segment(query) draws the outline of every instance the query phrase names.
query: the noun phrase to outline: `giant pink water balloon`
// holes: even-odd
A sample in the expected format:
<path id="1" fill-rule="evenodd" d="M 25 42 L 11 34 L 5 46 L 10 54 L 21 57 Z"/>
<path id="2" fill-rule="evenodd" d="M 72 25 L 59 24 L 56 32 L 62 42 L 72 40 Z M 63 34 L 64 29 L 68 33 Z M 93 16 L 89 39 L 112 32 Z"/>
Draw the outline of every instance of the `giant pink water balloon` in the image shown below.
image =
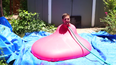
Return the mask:
<path id="1" fill-rule="evenodd" d="M 31 51 L 33 55 L 39 59 L 49 61 L 60 61 L 72 59 L 81 57 L 85 56 L 90 53 L 88 50 L 87 50 L 82 46 L 80 46 L 82 45 L 78 43 L 68 28 L 69 27 L 64 27 L 66 26 L 62 24 L 57 28 L 56 32 L 48 36 L 42 38 L 36 41 L 32 46 Z M 70 24 L 69 26 L 73 31 L 77 37 L 84 46 L 90 50 L 91 50 L 91 45 L 88 41 L 81 37 L 77 34 L 77 31 L 74 25 Z"/>

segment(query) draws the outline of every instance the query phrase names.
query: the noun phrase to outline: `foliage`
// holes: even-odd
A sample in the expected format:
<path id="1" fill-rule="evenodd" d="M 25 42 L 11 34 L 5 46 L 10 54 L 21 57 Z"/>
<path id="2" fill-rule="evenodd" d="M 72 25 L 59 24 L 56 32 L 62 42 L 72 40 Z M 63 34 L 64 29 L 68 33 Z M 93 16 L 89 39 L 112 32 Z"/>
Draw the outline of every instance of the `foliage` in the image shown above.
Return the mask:
<path id="1" fill-rule="evenodd" d="M 9 16 L 10 14 L 10 0 L 2 0 L 2 3 L 4 16 Z M 23 10 L 27 10 L 27 0 L 20 0 L 20 9 Z M 13 4 L 13 2 L 11 2 L 11 7 Z M 12 13 L 13 13 L 13 12 L 12 11 Z"/>
<path id="2" fill-rule="evenodd" d="M 5 64 L 3 60 L 2 60 L 0 61 L 0 65 L 8 65 L 6 62 Z"/>
<path id="3" fill-rule="evenodd" d="M 28 10 L 27 5 L 27 0 L 20 0 L 21 4 L 20 3 L 21 8 L 19 9 L 24 10 Z"/>
<path id="4" fill-rule="evenodd" d="M 109 13 L 109 11 L 112 11 L 116 9 L 116 0 L 103 0 L 105 7 L 104 6 L 105 11 Z"/>
<path id="5" fill-rule="evenodd" d="M 19 13 L 20 11 L 18 18 L 17 19 L 13 19 L 9 21 L 11 24 L 13 28 L 13 32 L 17 34 L 18 35 L 23 34 L 27 32 L 31 32 L 38 31 L 43 30 L 41 31 L 51 32 L 52 31 L 53 33 L 56 28 L 55 29 L 54 25 L 48 24 L 43 21 L 39 18 L 39 14 L 37 13 L 29 13 L 28 11 L 24 10 L 20 10 Z"/>
<path id="6" fill-rule="evenodd" d="M 3 10 L 4 15 L 6 16 L 10 15 L 10 0 L 2 0 L 2 4 Z"/>
<path id="7" fill-rule="evenodd" d="M 110 13 L 107 14 L 106 17 L 105 16 L 102 20 L 101 18 L 100 21 L 105 23 L 106 27 L 104 30 L 109 33 L 112 34 L 116 34 L 116 11 L 112 11 L 114 12 L 110 11 L 109 10 Z"/>
<path id="8" fill-rule="evenodd" d="M 104 30 L 109 33 L 112 34 L 116 34 L 116 0 L 106 0 L 108 1 L 104 0 L 103 0 L 104 2 L 105 7 L 106 5 L 105 10 L 105 12 L 106 16 L 104 18 L 100 19 L 100 22 L 104 22 L 106 27 Z"/>
<path id="9" fill-rule="evenodd" d="M 116 16 L 116 9 L 115 11 L 116 7 L 116 0 L 103 0 L 105 7 L 104 6 L 105 11 L 106 17 L 105 17 L 102 19 L 100 19 L 100 22 L 104 22 L 106 27 L 104 30 L 109 33 L 112 34 L 116 34 L 116 29 L 115 31 L 116 25 L 116 18 L 115 20 Z"/>
<path id="10" fill-rule="evenodd" d="M 6 61 L 4 57 L 0 59 L 3 59 L 1 60 L 0 61 L 0 65 L 7 65 L 7 63 L 5 63 Z M 1 50 L 3 50 L 0 46 L 0 51 L 1 49 L 0 54 L 1 52 L 0 56 L 4 55 L 4 52 Z"/>

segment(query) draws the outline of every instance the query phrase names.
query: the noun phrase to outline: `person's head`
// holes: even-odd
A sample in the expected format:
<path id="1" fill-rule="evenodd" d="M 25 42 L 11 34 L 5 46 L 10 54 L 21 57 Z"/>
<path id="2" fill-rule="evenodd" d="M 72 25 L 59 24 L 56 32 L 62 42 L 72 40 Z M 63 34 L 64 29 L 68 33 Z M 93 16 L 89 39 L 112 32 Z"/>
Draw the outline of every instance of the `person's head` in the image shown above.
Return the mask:
<path id="1" fill-rule="evenodd" d="M 63 24 L 68 25 L 70 22 L 70 15 L 68 13 L 64 13 L 62 16 L 62 18 Z"/>

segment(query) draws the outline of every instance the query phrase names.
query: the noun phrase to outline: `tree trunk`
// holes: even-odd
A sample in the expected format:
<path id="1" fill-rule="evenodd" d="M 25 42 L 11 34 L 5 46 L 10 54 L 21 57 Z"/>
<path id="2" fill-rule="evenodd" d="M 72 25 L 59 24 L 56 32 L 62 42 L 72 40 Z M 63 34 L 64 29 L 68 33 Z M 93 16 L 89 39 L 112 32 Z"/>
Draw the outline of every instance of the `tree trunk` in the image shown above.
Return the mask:
<path id="1" fill-rule="evenodd" d="M 2 0 L 0 0 L 0 17 L 4 16 L 3 15 L 3 11 L 2 4 Z"/>

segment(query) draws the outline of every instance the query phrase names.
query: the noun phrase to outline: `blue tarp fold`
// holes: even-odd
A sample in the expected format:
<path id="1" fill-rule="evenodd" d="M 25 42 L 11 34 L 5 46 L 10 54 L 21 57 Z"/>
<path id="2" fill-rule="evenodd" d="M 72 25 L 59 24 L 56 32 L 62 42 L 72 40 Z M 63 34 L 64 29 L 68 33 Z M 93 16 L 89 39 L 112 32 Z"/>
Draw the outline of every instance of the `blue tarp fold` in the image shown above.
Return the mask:
<path id="1" fill-rule="evenodd" d="M 11 58 L 12 54 L 13 56 L 15 52 L 15 55 L 19 55 L 16 53 L 19 53 L 20 49 L 20 48 L 23 44 L 23 42 L 21 41 L 23 41 L 19 36 L 12 32 L 11 32 L 10 28 L 9 28 L 6 26 L 0 24 L 0 59 L 6 58 L 4 59 L 8 60 L 10 56 Z M 7 61 L 10 62 L 11 60 Z M 16 60 L 16 57 L 14 57 L 15 58 Z M 12 61 L 13 60 L 15 59 L 12 59 Z"/>
<path id="2" fill-rule="evenodd" d="M 12 27 L 6 18 L 3 16 L 4 17 L 0 17 L 0 24 L 4 25 L 10 28 L 11 32 L 12 31 Z"/>

